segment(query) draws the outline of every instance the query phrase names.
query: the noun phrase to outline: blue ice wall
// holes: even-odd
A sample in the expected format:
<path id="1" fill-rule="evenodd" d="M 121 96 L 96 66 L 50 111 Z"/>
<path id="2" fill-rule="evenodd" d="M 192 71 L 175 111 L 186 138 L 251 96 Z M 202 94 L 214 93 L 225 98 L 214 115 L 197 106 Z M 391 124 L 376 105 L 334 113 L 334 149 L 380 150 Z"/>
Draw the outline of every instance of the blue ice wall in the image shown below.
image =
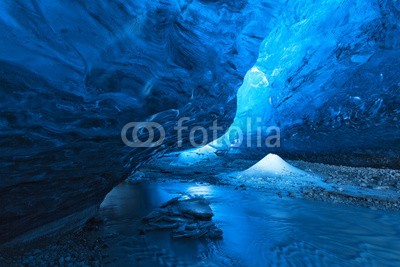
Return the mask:
<path id="1" fill-rule="evenodd" d="M 400 134 L 400 3 L 396 1 L 345 1 L 327 0 L 325 1 L 293 1 L 285 6 L 268 35 L 261 45 L 258 59 L 253 68 L 249 70 L 243 84 L 238 91 L 238 108 L 233 126 L 238 126 L 245 132 L 250 130 L 251 134 L 255 135 L 257 125 L 262 125 L 265 129 L 270 126 L 279 126 L 282 134 L 282 147 L 277 150 L 284 154 L 311 154 L 326 155 L 325 160 L 335 161 L 335 157 L 340 159 L 335 162 L 342 164 L 373 164 L 373 157 L 382 158 L 387 162 L 391 161 L 392 166 L 399 166 Z M 265 150 L 253 149 L 251 153 L 257 153 Z M 248 127 L 248 118 L 251 117 L 252 125 Z"/>
<path id="2" fill-rule="evenodd" d="M 191 117 L 187 125 L 209 126 L 217 118 L 221 125 L 230 126 L 236 107 L 235 96 L 246 72 L 257 59 L 258 47 L 267 34 L 269 22 L 275 10 L 268 1 L 141 1 L 109 0 L 103 1 L 5 0 L 0 2 L 0 135 L 0 165 L 1 169 L 0 192 L 0 241 L 9 240 L 23 234 L 34 237 L 39 227 L 42 234 L 69 226 L 76 226 L 93 214 L 107 192 L 126 177 L 136 165 L 177 146 L 173 128 L 179 117 Z M 124 145 L 121 139 L 121 129 L 128 122 L 148 119 L 164 124 L 168 137 L 163 145 L 155 149 L 133 149 Z"/>
<path id="3" fill-rule="evenodd" d="M 8 241 L 22 235 L 23 239 L 79 225 L 96 212 L 98 205 L 111 188 L 124 179 L 135 166 L 168 150 L 176 149 L 176 137 L 173 128 L 180 117 L 191 117 L 186 126 L 210 126 L 217 118 L 221 125 L 229 126 L 236 114 L 234 125 L 242 126 L 247 118 L 260 118 L 264 126 L 275 125 L 282 128 L 282 147 L 280 152 L 308 158 L 313 155 L 326 161 L 341 159 L 341 163 L 351 164 L 357 156 L 364 164 L 377 159 L 381 165 L 399 166 L 399 82 L 399 31 L 400 3 L 394 0 L 350 1 L 308 1 L 304 0 L 282 1 L 263 0 L 217 1 L 195 0 L 165 1 L 107 0 L 103 1 L 5 0 L 0 2 L 0 147 L 0 204 L 0 241 Z M 163 145 L 155 149 L 134 150 L 121 143 L 120 130 L 128 122 L 148 119 L 163 123 L 168 137 Z M 242 155 L 264 153 L 262 149 L 244 149 Z M 186 135 L 183 143 L 189 143 Z"/>

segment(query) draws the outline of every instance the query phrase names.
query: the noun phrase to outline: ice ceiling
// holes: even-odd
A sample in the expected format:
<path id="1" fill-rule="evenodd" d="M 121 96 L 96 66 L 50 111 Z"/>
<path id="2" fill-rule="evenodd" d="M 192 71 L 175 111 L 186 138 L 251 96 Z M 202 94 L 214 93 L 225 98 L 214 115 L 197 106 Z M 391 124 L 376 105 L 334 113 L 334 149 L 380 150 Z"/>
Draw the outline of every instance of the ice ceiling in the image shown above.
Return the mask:
<path id="1" fill-rule="evenodd" d="M 94 213 L 107 192 L 126 177 L 138 164 L 175 147 L 174 127 L 178 119 L 186 116 L 191 118 L 187 125 L 208 126 L 216 119 L 226 128 L 231 124 L 241 127 L 247 118 L 261 118 L 263 125 L 278 125 L 282 131 L 281 155 L 352 165 L 399 166 L 400 148 L 400 2 L 393 0 L 331 0 L 317 1 L 295 0 L 291 1 L 253 0 L 226 1 L 186 0 L 166 1 L 108 0 L 102 1 L 6 0 L 0 2 L 0 78 L 1 82 L 0 145 L 1 170 L 0 193 L 1 210 L 0 241 L 9 241 L 19 236 L 30 237 L 79 224 Z M 121 142 L 120 131 L 127 122 L 147 119 L 161 123 L 167 130 L 167 140 L 161 147 L 149 149 L 131 149 Z M 266 154 L 263 149 L 243 149 L 242 155 Z"/>

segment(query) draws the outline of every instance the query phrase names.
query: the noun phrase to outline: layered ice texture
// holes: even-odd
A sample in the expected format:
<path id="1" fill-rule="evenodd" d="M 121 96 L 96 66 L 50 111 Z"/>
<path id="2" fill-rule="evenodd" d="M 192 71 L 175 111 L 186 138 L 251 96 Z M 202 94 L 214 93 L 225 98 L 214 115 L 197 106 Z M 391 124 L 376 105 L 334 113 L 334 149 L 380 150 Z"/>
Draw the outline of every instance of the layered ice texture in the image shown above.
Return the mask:
<path id="1" fill-rule="evenodd" d="M 260 46 L 258 59 L 255 64 L 247 73 L 242 84 L 237 93 L 237 109 L 235 118 L 228 133 L 217 141 L 210 143 L 211 147 L 186 152 L 179 158 L 182 163 L 189 162 L 193 163 L 214 157 L 216 150 L 230 149 L 235 142 L 237 128 L 244 134 L 240 141 L 241 153 L 250 156 L 267 154 L 272 148 L 260 149 L 255 137 L 259 130 L 264 136 L 261 146 L 266 147 L 264 140 L 270 132 L 269 128 L 279 127 L 281 137 L 280 148 L 272 150 L 286 156 L 330 163 L 360 166 L 384 166 L 396 167 L 400 166 L 399 156 L 400 146 L 400 47 L 400 4 L 396 1 L 327 1 L 318 3 L 311 1 L 293 1 L 285 5 L 276 19 L 271 24 L 272 28 Z M 246 135 L 253 136 L 250 147 Z M 238 145 L 232 150 L 237 153 Z"/>
<path id="2" fill-rule="evenodd" d="M 243 129 L 246 134 L 253 135 L 259 123 L 262 127 L 277 126 L 281 129 L 281 146 L 273 152 L 282 155 L 339 164 L 400 167 L 400 2 L 393 0 L 370 0 L 279 1 L 263 0 L 217 1 L 196 0 L 156 1 L 117 0 L 93 1 L 41 1 L 5 0 L 0 3 L 0 105 L 0 158 L 1 170 L 0 193 L 0 239 L 2 243 L 17 239 L 24 240 L 52 232 L 76 227 L 95 213 L 99 204 L 110 190 L 129 175 L 138 165 L 166 152 L 178 149 L 174 127 L 179 118 L 190 117 L 185 126 L 211 126 L 215 119 L 226 129 L 229 125 Z M 130 121 L 156 121 L 165 127 L 168 136 L 161 146 L 154 148 L 133 149 L 124 145 L 120 135 L 122 127 Z M 241 147 L 239 156 L 266 155 L 269 148 Z M 190 143 L 186 132 L 183 137 L 183 148 Z M 210 150 L 226 149 L 211 144 Z M 254 123 L 248 128 L 248 118 Z"/>

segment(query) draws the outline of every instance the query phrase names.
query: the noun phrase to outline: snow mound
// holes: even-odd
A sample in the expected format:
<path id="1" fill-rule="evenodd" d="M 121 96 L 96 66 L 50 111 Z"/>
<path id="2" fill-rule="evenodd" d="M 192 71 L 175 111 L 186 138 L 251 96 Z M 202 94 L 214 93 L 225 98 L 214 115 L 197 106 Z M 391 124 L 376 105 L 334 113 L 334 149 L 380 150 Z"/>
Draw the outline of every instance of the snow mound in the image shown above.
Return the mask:
<path id="1" fill-rule="evenodd" d="M 243 177 L 248 175 L 255 176 L 277 176 L 286 175 L 284 176 L 291 175 L 299 175 L 303 176 L 308 174 L 307 173 L 291 165 L 286 162 L 279 156 L 274 154 L 269 154 L 254 165 L 248 169 L 240 173 Z"/>

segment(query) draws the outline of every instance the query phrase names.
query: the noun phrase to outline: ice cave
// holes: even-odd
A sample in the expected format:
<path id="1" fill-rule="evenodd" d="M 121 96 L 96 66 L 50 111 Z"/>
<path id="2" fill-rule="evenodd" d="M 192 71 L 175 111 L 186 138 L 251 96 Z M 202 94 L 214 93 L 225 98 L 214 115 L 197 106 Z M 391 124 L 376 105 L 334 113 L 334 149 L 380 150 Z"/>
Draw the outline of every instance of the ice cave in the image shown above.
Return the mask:
<path id="1" fill-rule="evenodd" d="M 400 266 L 400 90 L 400 0 L 157 0 L 149 1 L 127 0 L 0 0 L 0 266 Z"/>

